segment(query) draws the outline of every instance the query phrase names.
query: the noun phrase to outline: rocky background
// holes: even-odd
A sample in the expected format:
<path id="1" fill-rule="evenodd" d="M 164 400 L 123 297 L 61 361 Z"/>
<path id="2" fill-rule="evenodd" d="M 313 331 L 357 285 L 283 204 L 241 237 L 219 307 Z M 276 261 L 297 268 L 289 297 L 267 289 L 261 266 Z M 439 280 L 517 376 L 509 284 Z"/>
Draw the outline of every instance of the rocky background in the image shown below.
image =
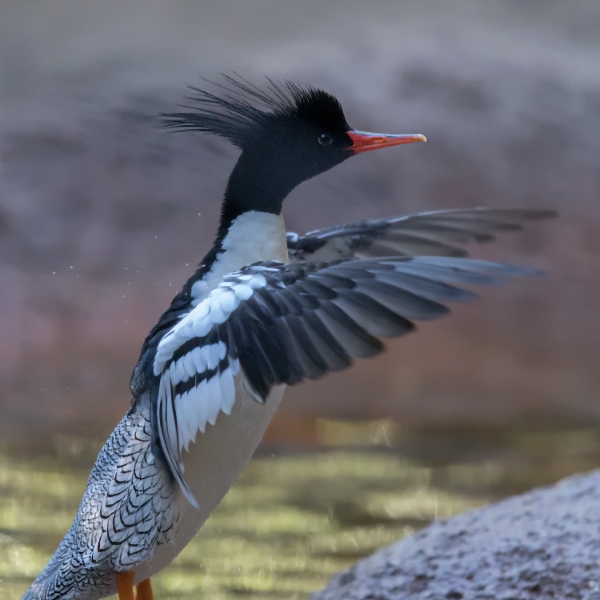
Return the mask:
<path id="1" fill-rule="evenodd" d="M 484 425 L 502 422 L 598 421 L 600 417 L 600 318 L 597 313 L 600 284 L 600 35 L 600 4 L 595 0 L 492 1 L 462 0 L 344 1 L 280 3 L 268 0 L 202 2 L 195 0 L 125 0 L 82 3 L 65 0 L 2 0 L 0 10 L 0 439 L 34 441 L 53 431 L 104 437 L 129 406 L 128 379 L 144 336 L 212 242 L 222 191 L 237 153 L 221 141 L 200 135 L 167 133 L 156 127 L 156 115 L 183 102 L 186 84 L 234 70 L 260 84 L 265 74 L 324 87 L 340 97 L 351 125 L 364 130 L 425 133 L 429 143 L 361 156 L 294 190 L 285 207 L 288 228 L 301 231 L 350 220 L 424 210 L 471 206 L 550 208 L 560 210 L 561 219 L 532 225 L 526 234 L 510 234 L 492 246 L 472 248 L 476 255 L 543 268 L 547 277 L 484 291 L 482 301 L 458 307 L 451 318 L 421 327 L 421 333 L 389 344 L 390 352 L 376 360 L 360 362 L 352 371 L 290 390 L 275 424 L 288 433 L 322 415 L 369 418 L 390 415 L 411 423 Z"/>

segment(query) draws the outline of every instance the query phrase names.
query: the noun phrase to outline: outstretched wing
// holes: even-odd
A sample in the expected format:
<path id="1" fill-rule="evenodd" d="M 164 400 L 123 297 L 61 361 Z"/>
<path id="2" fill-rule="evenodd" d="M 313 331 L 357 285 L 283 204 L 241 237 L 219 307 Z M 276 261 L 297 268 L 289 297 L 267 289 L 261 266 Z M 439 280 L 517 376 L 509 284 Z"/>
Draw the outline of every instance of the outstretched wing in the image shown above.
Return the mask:
<path id="1" fill-rule="evenodd" d="M 394 257 L 385 259 L 344 260 L 331 263 L 306 263 L 286 265 L 276 262 L 257 263 L 229 276 L 169 332 L 159 343 L 154 362 L 154 372 L 160 379 L 155 417 L 161 445 L 174 476 L 193 505 L 196 501 L 183 476 L 182 452 L 208 424 L 214 425 L 219 412 L 230 413 L 236 399 L 234 381 L 239 376 L 250 394 L 259 402 L 264 402 L 273 386 L 280 384 L 293 385 L 305 379 L 315 379 L 330 371 L 338 371 L 350 365 L 354 357 L 370 357 L 384 348 L 379 338 L 400 336 L 414 330 L 413 321 L 437 318 L 449 312 L 444 302 L 469 300 L 475 297 L 474 293 L 456 286 L 475 284 L 487 285 L 502 282 L 507 276 L 536 274 L 531 270 L 483 261 L 442 257 Z"/>
<path id="2" fill-rule="evenodd" d="M 508 209 L 469 208 L 465 209 L 434 211 L 376 220 L 368 220 L 312 231 L 304 235 L 288 232 L 287 239 L 290 262 L 327 261 L 353 257 L 402 256 L 434 255 L 441 256 L 465 256 L 467 252 L 456 244 L 464 244 L 471 241 L 486 242 L 494 240 L 496 233 L 521 230 L 526 222 L 557 216 L 554 211 Z"/>

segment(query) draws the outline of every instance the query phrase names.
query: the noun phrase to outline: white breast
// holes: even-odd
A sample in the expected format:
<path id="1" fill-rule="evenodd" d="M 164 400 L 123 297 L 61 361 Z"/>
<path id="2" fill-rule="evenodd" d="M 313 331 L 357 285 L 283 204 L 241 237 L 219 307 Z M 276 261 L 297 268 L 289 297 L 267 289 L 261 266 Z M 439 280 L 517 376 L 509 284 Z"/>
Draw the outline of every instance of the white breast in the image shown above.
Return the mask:
<path id="1" fill-rule="evenodd" d="M 222 249 L 209 272 L 199 281 L 193 284 L 191 291 L 194 305 L 205 299 L 212 290 L 217 286 L 224 276 L 256 262 L 270 260 L 284 262 L 288 260 L 285 226 L 282 216 L 258 211 L 249 211 L 242 214 L 233 221 L 228 232 L 222 243 Z"/>

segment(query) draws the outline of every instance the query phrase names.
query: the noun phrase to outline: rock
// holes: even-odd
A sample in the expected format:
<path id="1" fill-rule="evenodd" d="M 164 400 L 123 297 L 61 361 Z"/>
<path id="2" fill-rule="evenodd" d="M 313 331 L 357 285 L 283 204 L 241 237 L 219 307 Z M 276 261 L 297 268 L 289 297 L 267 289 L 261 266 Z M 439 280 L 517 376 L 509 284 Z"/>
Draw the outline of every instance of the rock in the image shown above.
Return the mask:
<path id="1" fill-rule="evenodd" d="M 573 476 L 551 487 L 537 489 L 491 506 L 470 511 L 448 520 L 437 522 L 417 533 L 381 550 L 334 577 L 325 590 L 312 594 L 312 600 L 534 600 L 557 599 L 600 600 L 600 470 L 589 474 Z"/>

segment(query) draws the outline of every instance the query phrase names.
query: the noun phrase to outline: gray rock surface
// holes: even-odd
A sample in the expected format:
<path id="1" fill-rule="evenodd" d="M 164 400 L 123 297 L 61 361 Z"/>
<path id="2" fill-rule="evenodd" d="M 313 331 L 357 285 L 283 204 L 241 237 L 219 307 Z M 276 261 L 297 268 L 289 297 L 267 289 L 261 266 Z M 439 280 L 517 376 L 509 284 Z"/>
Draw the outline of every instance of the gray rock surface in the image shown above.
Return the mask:
<path id="1" fill-rule="evenodd" d="M 437 522 L 414 535 L 378 552 L 334 577 L 325 590 L 312 594 L 312 600 L 523 600 L 600 600 L 600 470 L 589 474 L 570 477 L 551 487 L 538 489 L 491 506 L 471 511 L 445 521 Z"/>

